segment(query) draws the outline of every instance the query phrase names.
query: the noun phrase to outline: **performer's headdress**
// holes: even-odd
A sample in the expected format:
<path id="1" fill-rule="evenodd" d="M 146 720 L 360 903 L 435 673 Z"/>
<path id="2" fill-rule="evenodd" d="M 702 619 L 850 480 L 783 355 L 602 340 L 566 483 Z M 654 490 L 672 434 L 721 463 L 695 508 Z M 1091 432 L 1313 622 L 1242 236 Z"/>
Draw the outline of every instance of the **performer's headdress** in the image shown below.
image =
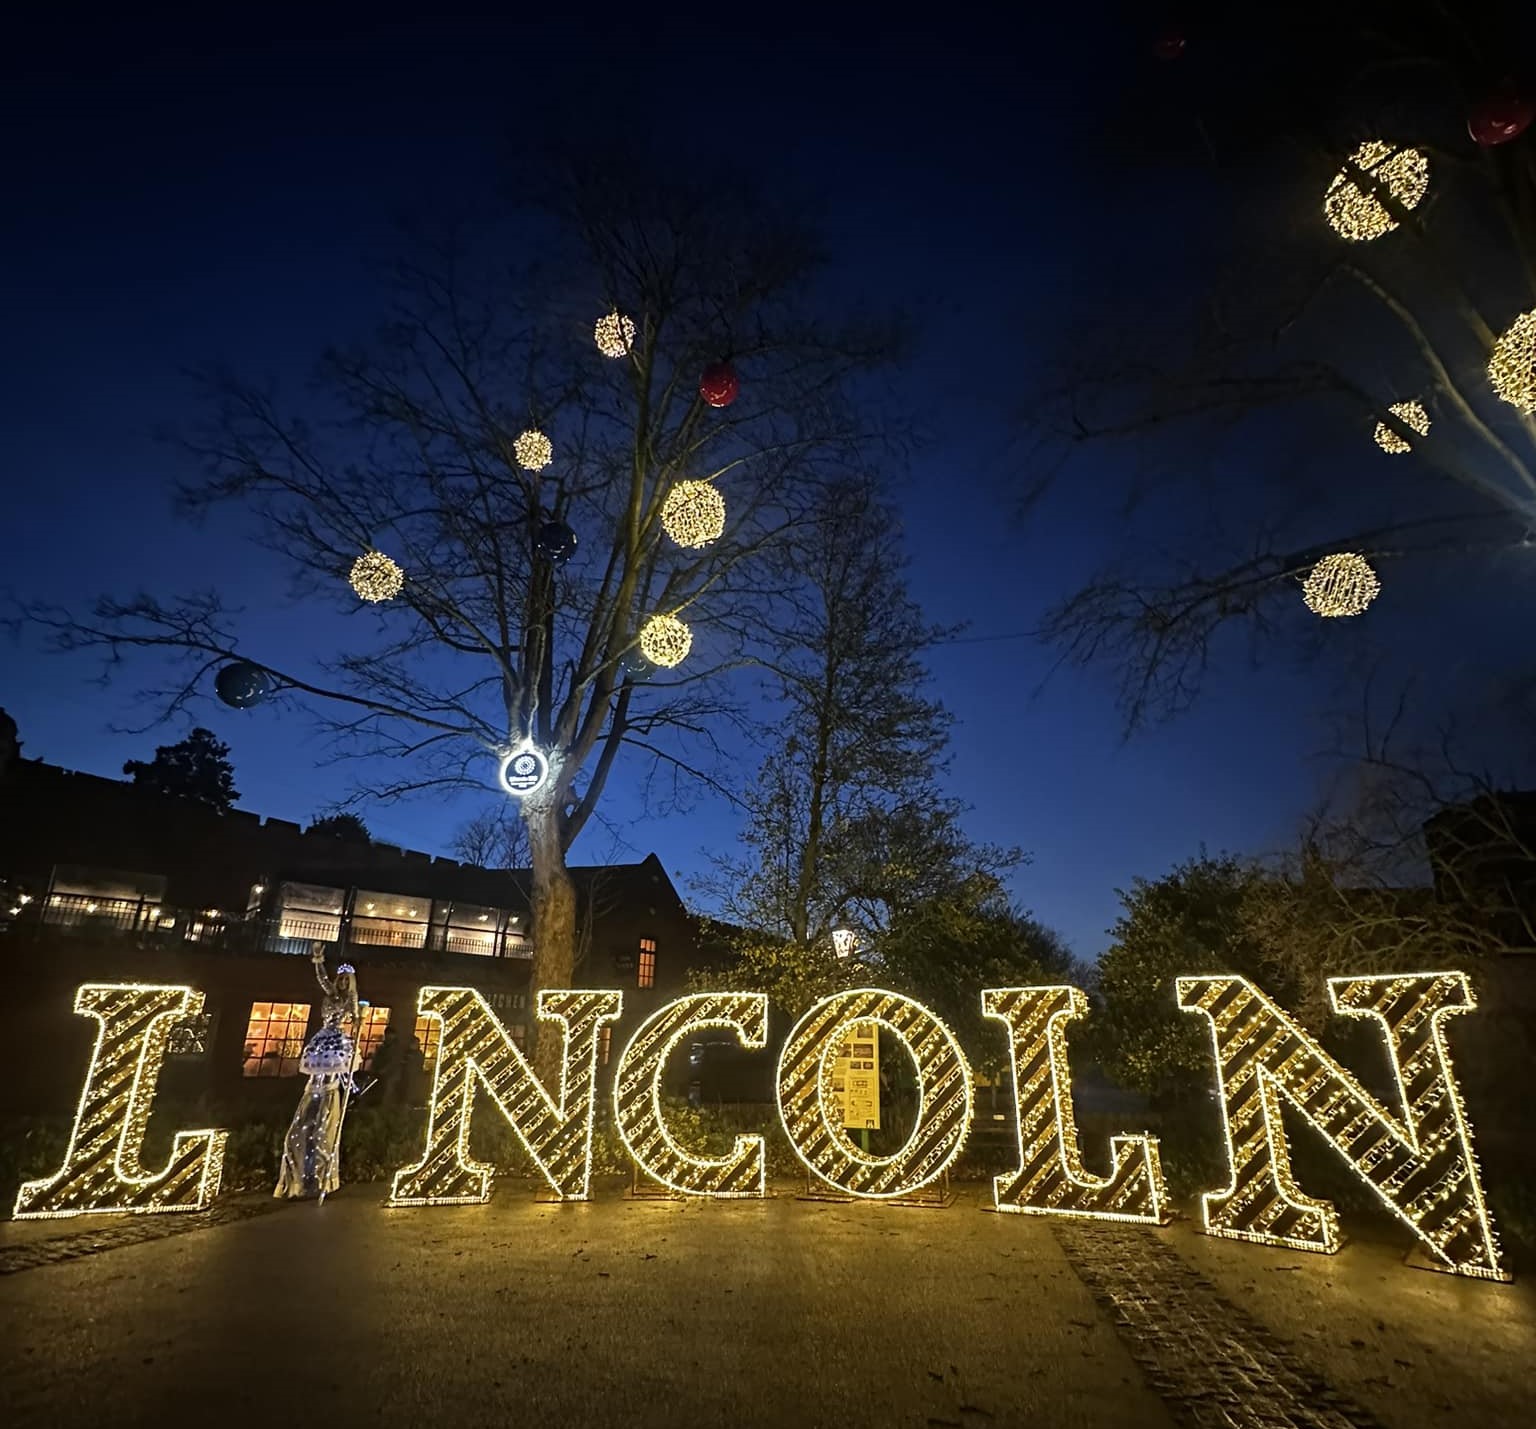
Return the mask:
<path id="1" fill-rule="evenodd" d="M 355 976 L 356 971 L 353 965 L 349 963 L 341 963 L 337 969 L 337 974 L 350 974 Z"/>

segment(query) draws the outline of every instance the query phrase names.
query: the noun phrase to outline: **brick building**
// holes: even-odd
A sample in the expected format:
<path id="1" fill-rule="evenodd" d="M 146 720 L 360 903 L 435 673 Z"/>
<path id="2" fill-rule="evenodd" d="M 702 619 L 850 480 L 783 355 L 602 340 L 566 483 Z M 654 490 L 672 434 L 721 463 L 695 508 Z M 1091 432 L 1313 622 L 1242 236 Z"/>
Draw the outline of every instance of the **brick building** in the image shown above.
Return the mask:
<path id="1" fill-rule="evenodd" d="M 0 939 L 15 1056 L 0 1086 L 0 1114 L 68 1110 L 91 1047 L 92 1025 L 72 1013 L 73 991 L 83 981 L 185 982 L 206 994 L 204 1021 L 179 1033 L 165 1074 L 180 1091 L 249 1106 L 291 1101 L 303 1041 L 318 1024 L 321 999 L 308 960 L 313 944 L 323 943 L 332 966 L 343 958 L 356 965 L 365 1014 L 361 1050 L 369 1058 L 391 1022 L 403 1035 L 415 1035 L 429 1061 L 435 1050 L 436 1023 L 415 1017 L 417 991 L 427 982 L 469 986 L 481 991 L 519 1041 L 529 1026 L 530 916 L 526 871 L 489 870 L 393 846 L 305 833 L 294 823 L 165 798 L 129 784 L 21 759 L 0 776 Z M 643 1016 L 681 991 L 701 951 L 700 929 L 654 854 L 634 864 L 572 868 L 578 895 L 579 985 L 621 988 L 626 1014 L 603 1049 L 609 1057 Z"/>

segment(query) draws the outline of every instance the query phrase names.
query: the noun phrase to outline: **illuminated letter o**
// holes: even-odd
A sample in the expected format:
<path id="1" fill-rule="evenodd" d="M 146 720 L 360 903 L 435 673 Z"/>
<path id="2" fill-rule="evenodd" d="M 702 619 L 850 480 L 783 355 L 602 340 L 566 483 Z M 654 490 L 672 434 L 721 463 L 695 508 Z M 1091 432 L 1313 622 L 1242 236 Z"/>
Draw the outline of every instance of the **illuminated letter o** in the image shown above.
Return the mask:
<path id="1" fill-rule="evenodd" d="M 795 1153 L 814 1175 L 851 1195 L 868 1198 L 893 1198 L 908 1194 L 936 1180 L 951 1165 L 963 1145 L 972 1119 L 971 1072 L 955 1036 L 928 1008 L 898 993 L 876 989 L 862 989 L 836 994 L 817 1003 L 797 1022 L 784 1047 L 778 1066 L 777 1093 L 781 1121 Z M 849 1023 L 876 1021 L 900 1039 L 916 1065 L 919 1103 L 915 1127 L 906 1144 L 891 1157 L 873 1157 L 860 1150 L 828 1113 L 833 1056 Z"/>

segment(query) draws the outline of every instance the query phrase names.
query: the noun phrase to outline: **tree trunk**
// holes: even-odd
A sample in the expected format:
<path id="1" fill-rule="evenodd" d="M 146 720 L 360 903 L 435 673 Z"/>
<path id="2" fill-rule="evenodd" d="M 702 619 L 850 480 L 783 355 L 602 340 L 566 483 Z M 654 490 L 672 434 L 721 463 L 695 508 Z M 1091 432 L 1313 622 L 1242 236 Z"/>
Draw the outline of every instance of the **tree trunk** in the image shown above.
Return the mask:
<path id="1" fill-rule="evenodd" d="M 566 989 L 574 985 L 576 938 L 576 901 L 574 885 L 567 869 L 562 845 L 560 810 L 557 800 L 524 809 L 529 836 L 531 859 L 531 901 L 533 952 L 529 994 L 528 1033 L 533 1049 L 534 1067 L 549 1088 L 558 1091 L 561 1043 L 559 1028 L 538 1023 L 536 1015 L 538 992 L 544 988 Z"/>

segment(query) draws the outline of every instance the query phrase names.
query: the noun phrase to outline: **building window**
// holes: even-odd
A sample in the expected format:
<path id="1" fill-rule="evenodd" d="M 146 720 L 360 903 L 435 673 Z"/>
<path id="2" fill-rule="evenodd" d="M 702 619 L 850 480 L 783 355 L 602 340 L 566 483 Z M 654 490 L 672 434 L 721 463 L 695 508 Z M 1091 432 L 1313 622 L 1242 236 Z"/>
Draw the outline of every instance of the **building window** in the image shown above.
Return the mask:
<path id="1" fill-rule="evenodd" d="M 600 1029 L 600 1051 L 599 1064 L 606 1066 L 610 1060 L 612 1026 L 604 1024 Z"/>
<path id="2" fill-rule="evenodd" d="M 641 938 L 639 946 L 637 973 L 637 987 L 642 988 L 651 988 L 655 985 L 656 945 L 655 940 L 650 938 Z"/>
<path id="3" fill-rule="evenodd" d="M 358 1066 L 361 1071 L 370 1069 L 373 1057 L 384 1036 L 389 1020 L 391 1010 L 387 1007 L 368 1006 L 360 1010 L 360 1025 L 358 1033 Z"/>
<path id="4" fill-rule="evenodd" d="M 437 1058 L 442 1030 L 442 1022 L 438 1017 L 429 1015 L 418 1015 L 414 1029 L 414 1036 L 422 1051 L 424 1066 L 429 1071 L 434 1067 Z"/>
<path id="5" fill-rule="evenodd" d="M 310 1005 L 306 1003 L 281 1003 L 257 1002 L 252 1004 L 245 1041 L 243 1072 L 246 1077 L 277 1077 L 297 1075 L 310 1013 Z"/>

